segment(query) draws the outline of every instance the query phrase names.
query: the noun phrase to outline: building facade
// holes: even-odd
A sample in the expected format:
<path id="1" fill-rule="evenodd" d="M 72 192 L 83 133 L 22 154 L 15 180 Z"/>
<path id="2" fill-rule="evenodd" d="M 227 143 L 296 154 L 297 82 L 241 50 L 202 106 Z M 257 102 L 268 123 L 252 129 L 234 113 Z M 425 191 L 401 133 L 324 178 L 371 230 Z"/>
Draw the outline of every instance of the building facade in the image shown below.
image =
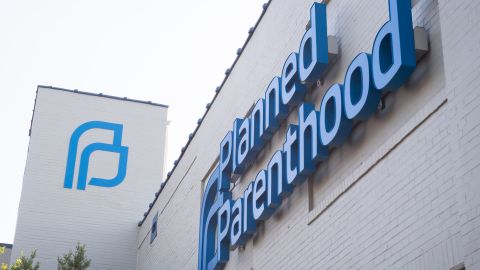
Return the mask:
<path id="1" fill-rule="evenodd" d="M 311 28 L 322 26 L 310 16 L 314 1 L 274 0 L 264 6 L 264 11 L 232 66 L 183 153 L 168 176 L 166 184 L 140 224 L 137 246 L 137 269 L 206 269 L 214 266 L 229 269 L 480 269 L 480 140 L 480 93 L 477 89 L 479 85 L 480 35 L 478 31 L 480 4 L 476 1 L 417 0 L 407 4 L 404 0 L 323 1 L 326 12 L 326 34 L 317 29 L 316 33 L 328 41 L 329 58 L 313 83 L 308 82 L 300 103 L 287 108 L 287 116 L 264 142 L 235 177 L 229 171 L 241 166 L 244 158 L 241 148 L 246 139 L 241 133 L 247 129 L 242 125 L 247 119 L 252 124 L 252 116 L 275 76 L 289 81 L 288 59 L 292 52 L 299 53 L 304 65 L 297 68 L 306 70 L 308 60 L 328 51 L 319 47 L 318 55 L 306 54 L 313 44 L 301 43 Z M 271 205 L 265 192 L 251 191 L 262 186 L 261 174 L 268 166 L 277 152 L 296 153 L 288 143 L 305 119 L 299 120 L 308 108 L 305 103 L 313 104 L 320 118 L 332 108 L 342 107 L 321 102 L 333 93 L 332 86 L 339 82 L 345 90 L 348 80 L 351 95 L 363 79 L 355 78 L 368 73 L 368 65 L 359 69 L 365 72 L 347 71 L 362 52 L 371 54 L 372 82 L 381 95 L 371 115 L 351 121 L 350 133 L 343 131 L 343 123 L 327 147 L 328 157 L 323 157 L 302 180 L 291 179 L 294 185 L 285 184 L 283 188 L 293 188 L 272 209 L 269 218 L 261 218 L 266 209 L 252 215 L 249 210 Z M 396 65 L 400 58 L 403 62 L 397 74 L 382 84 L 390 68 Z M 222 152 L 235 154 L 233 169 Z M 237 152 L 222 151 L 220 145 L 237 147 Z M 325 130 L 319 130 L 322 143 L 326 140 Z M 220 144 L 227 139 L 234 137 L 231 144 Z M 334 124 L 346 119 L 334 118 Z M 324 125 L 335 125 L 324 119 Z M 223 177 L 227 177 L 230 183 L 225 184 Z M 414 48 L 417 58 L 411 58 Z M 336 111 L 337 115 L 347 112 Z"/>
<path id="2" fill-rule="evenodd" d="M 92 261 L 91 269 L 136 269 L 136 259 L 137 223 L 139 214 L 152 196 L 152 190 L 158 189 L 163 175 L 165 141 L 167 120 L 167 107 L 163 105 L 126 99 L 49 87 L 38 86 L 37 94 L 30 133 L 30 139 L 13 249 L 12 258 L 17 258 L 23 250 L 27 256 L 35 248 L 42 269 L 57 269 L 57 258 L 74 249 L 77 243 L 85 244 L 87 248 L 87 255 Z"/>
<path id="3" fill-rule="evenodd" d="M 480 31 L 480 2 L 473 0 L 405 0 L 325 1 L 271 0 L 263 6 L 263 11 L 225 77 L 170 172 L 162 178 L 166 117 L 165 107 L 86 95 L 42 87 L 38 90 L 13 255 L 35 246 L 44 268 L 55 269 L 55 259 L 79 241 L 86 244 L 95 269 L 420 269 L 480 269 L 480 91 Z M 93 157 L 89 168 L 89 157 L 96 149 L 103 154 Z"/>

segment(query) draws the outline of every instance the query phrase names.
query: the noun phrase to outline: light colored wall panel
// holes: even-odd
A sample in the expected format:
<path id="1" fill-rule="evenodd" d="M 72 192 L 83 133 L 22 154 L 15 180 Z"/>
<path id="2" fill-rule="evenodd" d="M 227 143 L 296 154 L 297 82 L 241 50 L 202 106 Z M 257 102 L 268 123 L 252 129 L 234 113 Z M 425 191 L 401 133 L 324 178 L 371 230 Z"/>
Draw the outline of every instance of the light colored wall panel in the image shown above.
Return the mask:
<path id="1" fill-rule="evenodd" d="M 49 88 L 39 87 L 35 107 L 18 217 L 13 256 L 17 256 L 22 250 L 28 253 L 35 248 L 43 269 L 56 269 L 56 258 L 74 247 L 78 241 L 87 245 L 87 256 L 92 259 L 92 269 L 134 269 L 136 264 L 136 242 L 138 229 L 137 222 L 162 181 L 163 172 L 167 107 L 83 94 Z M 85 190 L 76 189 L 76 179 L 72 190 L 64 188 L 64 180 L 70 136 L 79 125 L 90 121 L 104 121 L 123 125 L 122 145 L 128 147 L 128 155 L 126 175 L 122 183 L 110 188 L 87 185 Z M 116 175 L 119 159 L 118 154 L 106 152 L 97 152 L 92 155 L 88 172 L 88 180 L 92 177 L 111 178 Z M 112 132 L 107 130 L 93 129 L 88 131 L 80 138 L 75 169 L 75 180 L 78 176 L 80 154 L 87 145 L 98 142 L 112 143 Z"/>

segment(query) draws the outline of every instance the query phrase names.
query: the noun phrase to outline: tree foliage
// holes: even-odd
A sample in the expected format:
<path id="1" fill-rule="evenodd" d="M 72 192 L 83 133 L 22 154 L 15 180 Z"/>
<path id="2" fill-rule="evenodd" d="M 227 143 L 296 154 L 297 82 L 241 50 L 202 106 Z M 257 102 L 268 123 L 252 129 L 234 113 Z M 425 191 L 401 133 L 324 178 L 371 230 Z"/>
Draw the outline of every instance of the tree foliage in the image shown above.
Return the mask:
<path id="1" fill-rule="evenodd" d="M 74 252 L 71 250 L 66 254 L 63 255 L 63 257 L 58 257 L 57 260 L 58 264 L 57 269 L 60 270 L 83 270 L 87 269 L 90 265 L 91 264 L 91 260 L 86 257 L 86 250 L 85 245 L 82 245 L 78 242 Z"/>
<path id="2" fill-rule="evenodd" d="M 23 254 L 23 252 L 22 252 L 20 257 L 16 259 L 14 264 L 11 265 L 10 270 L 38 270 L 40 266 L 40 262 L 34 262 L 34 260 L 36 256 L 36 250 L 34 250 L 28 257 Z"/>

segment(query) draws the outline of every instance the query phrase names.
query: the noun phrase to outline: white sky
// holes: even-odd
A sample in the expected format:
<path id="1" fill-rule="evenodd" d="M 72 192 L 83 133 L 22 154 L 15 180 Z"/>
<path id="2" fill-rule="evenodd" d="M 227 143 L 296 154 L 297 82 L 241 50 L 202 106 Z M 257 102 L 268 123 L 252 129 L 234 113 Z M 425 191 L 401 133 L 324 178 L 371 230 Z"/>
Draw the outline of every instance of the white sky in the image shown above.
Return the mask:
<path id="1" fill-rule="evenodd" d="M 171 170 L 173 161 L 177 158 L 190 133 L 195 129 L 197 119 L 204 113 L 206 104 L 213 98 L 215 88 L 223 81 L 224 72 L 233 62 L 237 48 L 241 47 L 247 37 L 249 28 L 254 25 L 261 12 L 264 1 L 252 0 L 169 0 L 9 0 L 0 0 L 0 222 L 0 242 L 13 243 L 20 194 L 29 138 L 28 134 L 37 85 L 46 85 L 152 101 L 169 105 L 168 117 L 170 121 L 168 139 L 167 169 Z"/>

